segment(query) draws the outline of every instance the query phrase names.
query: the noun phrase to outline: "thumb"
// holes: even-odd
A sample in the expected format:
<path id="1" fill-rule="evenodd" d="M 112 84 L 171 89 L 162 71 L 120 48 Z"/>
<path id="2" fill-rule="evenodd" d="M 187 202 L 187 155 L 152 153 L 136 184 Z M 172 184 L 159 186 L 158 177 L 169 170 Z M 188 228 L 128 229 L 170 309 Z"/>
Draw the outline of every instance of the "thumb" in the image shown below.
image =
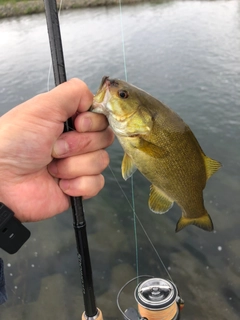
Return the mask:
<path id="1" fill-rule="evenodd" d="M 50 119 L 54 118 L 54 120 L 61 122 L 65 122 L 69 118 L 77 112 L 82 112 L 86 111 L 90 108 L 93 99 L 93 95 L 90 91 L 85 83 L 79 79 L 74 78 L 56 87 L 50 91 L 46 93 L 40 94 L 28 101 L 30 105 L 35 106 L 32 110 L 36 116 L 37 112 L 41 118 Z"/>

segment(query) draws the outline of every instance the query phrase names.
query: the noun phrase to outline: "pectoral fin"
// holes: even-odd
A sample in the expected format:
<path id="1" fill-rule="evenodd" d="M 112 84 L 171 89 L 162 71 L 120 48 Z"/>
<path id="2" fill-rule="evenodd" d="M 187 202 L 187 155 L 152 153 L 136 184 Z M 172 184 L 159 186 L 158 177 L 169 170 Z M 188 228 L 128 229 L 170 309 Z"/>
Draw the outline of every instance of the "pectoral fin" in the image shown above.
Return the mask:
<path id="1" fill-rule="evenodd" d="M 159 147 L 152 143 L 147 141 L 140 137 L 138 145 L 136 147 L 143 152 L 150 156 L 154 158 L 162 158 L 167 156 L 168 155 L 168 151 L 164 149 Z"/>
<path id="2" fill-rule="evenodd" d="M 175 232 L 177 232 L 189 225 L 194 225 L 204 230 L 208 231 L 212 231 L 214 227 L 210 216 L 209 215 L 206 210 L 205 210 L 203 215 L 199 217 L 195 218 L 190 218 L 186 217 L 183 215 L 179 220 L 177 224 Z"/>
<path id="3" fill-rule="evenodd" d="M 205 157 L 204 159 L 206 171 L 207 180 L 208 179 L 221 167 L 221 163 L 220 163 L 217 161 L 206 156 Z"/>
<path id="4" fill-rule="evenodd" d="M 125 153 L 122 162 L 122 167 L 121 165 L 123 179 L 126 180 L 133 175 L 133 174 L 137 169 L 137 168 L 134 163 L 132 159 L 129 155 Z"/>
<path id="5" fill-rule="evenodd" d="M 158 213 L 162 214 L 168 211 L 173 205 L 173 201 L 164 194 L 160 189 L 153 185 L 151 185 L 150 190 L 150 194 L 148 203 L 149 205 L 150 210 L 156 213 Z"/>

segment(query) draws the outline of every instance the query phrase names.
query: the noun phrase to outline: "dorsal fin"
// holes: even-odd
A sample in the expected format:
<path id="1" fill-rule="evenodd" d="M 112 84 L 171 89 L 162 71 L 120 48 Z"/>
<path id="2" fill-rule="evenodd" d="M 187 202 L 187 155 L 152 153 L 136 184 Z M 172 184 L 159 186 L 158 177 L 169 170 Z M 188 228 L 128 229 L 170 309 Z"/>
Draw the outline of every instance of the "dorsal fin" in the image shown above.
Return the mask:
<path id="1" fill-rule="evenodd" d="M 204 159 L 206 171 L 206 176 L 208 180 L 221 166 L 222 166 L 220 162 L 217 161 L 206 156 L 205 155 Z"/>

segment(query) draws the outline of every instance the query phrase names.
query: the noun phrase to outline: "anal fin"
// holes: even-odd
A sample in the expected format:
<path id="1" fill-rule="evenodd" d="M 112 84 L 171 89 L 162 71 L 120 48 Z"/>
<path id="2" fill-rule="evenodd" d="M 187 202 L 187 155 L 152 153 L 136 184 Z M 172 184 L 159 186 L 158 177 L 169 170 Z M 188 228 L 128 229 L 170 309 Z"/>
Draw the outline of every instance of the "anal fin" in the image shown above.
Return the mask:
<path id="1" fill-rule="evenodd" d="M 150 194 L 148 204 L 151 211 L 162 214 L 168 211 L 173 205 L 173 201 L 164 194 L 162 190 L 153 185 L 151 185 L 150 190 Z"/>
<path id="2" fill-rule="evenodd" d="M 122 162 L 122 167 L 121 165 L 122 172 L 122 176 L 124 180 L 126 180 L 133 175 L 133 174 L 137 169 L 137 168 L 134 163 L 131 157 L 126 153 L 125 152 Z"/>

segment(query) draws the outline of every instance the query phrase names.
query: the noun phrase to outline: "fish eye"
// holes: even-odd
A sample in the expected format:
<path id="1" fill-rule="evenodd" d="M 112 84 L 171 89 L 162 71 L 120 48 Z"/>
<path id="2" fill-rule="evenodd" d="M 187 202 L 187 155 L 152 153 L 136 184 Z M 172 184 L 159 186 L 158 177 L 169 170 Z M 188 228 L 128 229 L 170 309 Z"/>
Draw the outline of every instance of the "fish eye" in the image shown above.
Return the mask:
<path id="1" fill-rule="evenodd" d="M 119 97 L 123 99 L 124 99 L 128 98 L 128 92 L 124 90 L 119 90 L 118 93 Z"/>

